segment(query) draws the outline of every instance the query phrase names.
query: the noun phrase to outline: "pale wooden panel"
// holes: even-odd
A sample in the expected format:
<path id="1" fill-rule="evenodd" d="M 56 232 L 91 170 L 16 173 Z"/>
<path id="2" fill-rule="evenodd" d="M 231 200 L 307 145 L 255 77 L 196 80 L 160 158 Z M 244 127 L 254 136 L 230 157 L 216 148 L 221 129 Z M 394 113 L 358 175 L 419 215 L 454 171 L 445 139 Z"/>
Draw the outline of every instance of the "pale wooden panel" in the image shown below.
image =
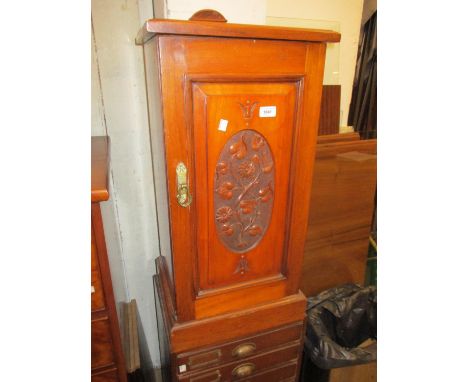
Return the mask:
<path id="1" fill-rule="evenodd" d="M 367 254 L 376 186 L 376 140 L 348 140 L 348 141 L 317 145 L 317 151 L 311 200 L 311 205 L 300 288 L 308 296 L 313 295 L 325 289 L 349 282 L 364 283 Z"/>
<path id="2" fill-rule="evenodd" d="M 377 382 L 377 362 L 372 362 L 374 363 L 343 368 L 333 369 L 330 372 L 329 382 Z"/>

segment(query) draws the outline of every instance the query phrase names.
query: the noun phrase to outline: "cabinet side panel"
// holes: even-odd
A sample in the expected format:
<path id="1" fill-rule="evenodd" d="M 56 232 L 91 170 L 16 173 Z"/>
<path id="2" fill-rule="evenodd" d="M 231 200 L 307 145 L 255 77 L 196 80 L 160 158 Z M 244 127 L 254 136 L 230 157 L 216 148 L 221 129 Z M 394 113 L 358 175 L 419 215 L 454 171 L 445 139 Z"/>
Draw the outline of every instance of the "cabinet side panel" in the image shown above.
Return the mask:
<path id="1" fill-rule="evenodd" d="M 158 225 L 160 254 L 166 257 L 166 262 L 168 266 L 172 284 L 173 267 L 171 243 L 169 218 L 165 152 L 164 135 L 161 105 L 160 74 L 158 56 L 158 39 L 154 38 L 144 46 L 145 64 L 148 105 L 151 145 L 154 184 Z"/>
<path id="2" fill-rule="evenodd" d="M 296 136 L 296 140 L 301 143 L 297 147 L 291 175 L 293 179 L 301 179 L 300 183 L 295 181 L 291 195 L 292 206 L 290 220 L 290 230 L 293 234 L 288 239 L 288 256 L 285 267 L 288 271 L 288 288 L 287 293 L 296 293 L 299 287 L 308 219 L 310 197 L 313 174 L 320 110 L 326 45 L 322 43 L 308 43 L 304 70 L 306 74 L 305 79 L 303 98 L 303 108 L 298 122 L 299 132 Z"/>

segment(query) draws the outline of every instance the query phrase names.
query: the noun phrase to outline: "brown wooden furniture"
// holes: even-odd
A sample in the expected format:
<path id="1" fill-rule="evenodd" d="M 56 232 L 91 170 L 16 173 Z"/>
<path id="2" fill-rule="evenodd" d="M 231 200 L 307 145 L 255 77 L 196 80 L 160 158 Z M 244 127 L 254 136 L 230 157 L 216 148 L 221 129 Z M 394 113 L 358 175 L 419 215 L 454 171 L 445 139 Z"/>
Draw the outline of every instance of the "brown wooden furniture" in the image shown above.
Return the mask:
<path id="1" fill-rule="evenodd" d="M 91 142 L 92 147 L 91 190 L 91 279 L 91 373 L 93 382 L 126 381 L 125 363 L 120 340 L 120 331 L 116 312 L 104 233 L 99 202 L 109 199 L 107 180 L 108 168 L 108 137 L 92 137 Z"/>
<path id="2" fill-rule="evenodd" d="M 340 118 L 341 85 L 323 85 L 322 94 L 321 109 L 320 114 L 318 135 L 320 135 L 339 134 Z"/>
<path id="3" fill-rule="evenodd" d="M 313 185 L 311 195 L 311 205 L 300 288 L 308 296 L 316 294 L 325 289 L 349 282 L 363 284 L 364 280 L 376 186 L 377 144 L 376 140 L 359 140 L 357 133 L 320 136 L 317 145 Z"/>
<path id="4" fill-rule="evenodd" d="M 170 250 L 158 258 L 155 278 L 163 365 L 168 363 L 172 381 L 226 381 L 246 378 L 250 381 L 295 380 L 300 363 L 305 305 L 305 297 L 298 289 L 307 224 L 313 163 L 318 124 L 326 42 L 339 41 L 340 34 L 327 31 L 230 24 L 210 12 L 201 12 L 198 17 L 217 21 L 149 20 L 136 39 L 144 48 L 151 135 L 154 170 L 162 167 L 168 194 L 157 197 L 167 199 L 167 213 L 170 224 Z"/>

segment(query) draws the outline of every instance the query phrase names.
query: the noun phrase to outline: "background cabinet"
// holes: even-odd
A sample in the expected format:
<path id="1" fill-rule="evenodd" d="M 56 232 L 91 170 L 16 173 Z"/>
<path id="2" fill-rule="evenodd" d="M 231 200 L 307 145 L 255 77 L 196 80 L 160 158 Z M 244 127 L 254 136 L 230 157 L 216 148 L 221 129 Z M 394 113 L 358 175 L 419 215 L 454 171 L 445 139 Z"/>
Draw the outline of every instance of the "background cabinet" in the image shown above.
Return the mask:
<path id="1" fill-rule="evenodd" d="M 119 325 L 115 305 L 103 227 L 100 206 L 100 202 L 108 199 L 109 195 L 107 186 L 108 156 L 108 142 L 107 137 L 92 137 L 92 168 L 91 191 L 91 219 L 92 224 L 91 237 L 91 360 L 92 382 L 109 381 L 127 381 L 124 358 L 121 343 Z"/>

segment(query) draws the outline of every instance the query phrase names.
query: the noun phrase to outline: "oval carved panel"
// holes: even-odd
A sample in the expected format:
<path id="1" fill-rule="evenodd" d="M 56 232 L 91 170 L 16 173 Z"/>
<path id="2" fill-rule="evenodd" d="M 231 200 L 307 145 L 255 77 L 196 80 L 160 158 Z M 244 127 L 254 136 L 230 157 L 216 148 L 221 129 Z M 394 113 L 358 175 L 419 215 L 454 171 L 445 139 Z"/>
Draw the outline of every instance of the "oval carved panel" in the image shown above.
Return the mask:
<path id="1" fill-rule="evenodd" d="M 216 165 L 214 185 L 214 203 L 215 223 L 218 236 L 223 244 L 231 251 L 238 253 L 245 253 L 257 245 L 264 236 L 268 228 L 271 216 L 274 197 L 274 162 L 271 150 L 265 138 L 255 131 L 247 129 L 234 134 L 225 144 L 221 151 Z"/>

